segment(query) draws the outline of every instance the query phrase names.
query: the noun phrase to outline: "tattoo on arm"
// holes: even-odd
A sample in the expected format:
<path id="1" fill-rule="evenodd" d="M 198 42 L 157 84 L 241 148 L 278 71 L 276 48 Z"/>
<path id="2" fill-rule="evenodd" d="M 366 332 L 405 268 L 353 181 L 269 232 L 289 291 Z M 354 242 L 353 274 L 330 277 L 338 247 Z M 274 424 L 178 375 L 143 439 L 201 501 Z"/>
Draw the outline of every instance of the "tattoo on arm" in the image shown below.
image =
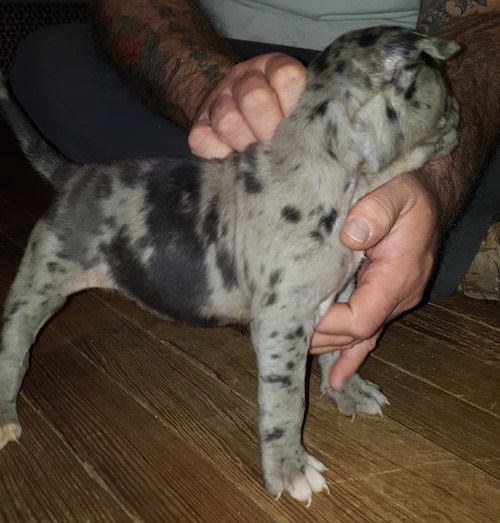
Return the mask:
<path id="1" fill-rule="evenodd" d="M 119 0 L 99 0 L 94 21 L 97 38 L 118 69 L 144 100 L 176 123 L 187 129 L 191 126 L 205 97 L 225 75 L 238 59 L 223 39 L 217 35 L 208 18 L 195 0 L 137 0 L 132 3 Z"/>
<path id="2" fill-rule="evenodd" d="M 488 0 L 480 0 L 476 1 L 472 0 L 422 0 L 417 30 L 430 35 L 435 34 L 442 25 L 457 16 L 461 16 L 479 12 L 481 12 L 483 8 L 487 8 Z"/>

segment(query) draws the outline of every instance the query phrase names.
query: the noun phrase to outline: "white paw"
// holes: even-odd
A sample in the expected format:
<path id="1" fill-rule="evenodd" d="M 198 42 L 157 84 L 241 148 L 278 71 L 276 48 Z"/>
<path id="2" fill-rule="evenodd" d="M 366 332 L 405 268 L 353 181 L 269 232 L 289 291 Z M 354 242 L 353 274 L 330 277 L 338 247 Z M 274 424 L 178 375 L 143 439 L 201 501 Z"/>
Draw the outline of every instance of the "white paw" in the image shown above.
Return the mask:
<path id="1" fill-rule="evenodd" d="M 279 472 L 279 478 L 266 482 L 267 489 L 279 499 L 283 491 L 288 492 L 291 497 L 297 501 L 304 502 L 309 506 L 312 501 L 312 494 L 324 491 L 329 492 L 328 486 L 322 474 L 327 469 L 319 460 L 305 453 L 305 459 L 306 463 L 300 469 L 294 465 L 283 463 Z"/>
<path id="2" fill-rule="evenodd" d="M 14 422 L 8 422 L 0 427 L 0 449 L 2 449 L 8 442 L 12 441 L 16 441 L 20 438 L 21 432 L 21 427 L 18 423 Z"/>
<path id="3" fill-rule="evenodd" d="M 308 463 L 304 468 L 302 474 L 298 474 L 293 480 L 290 486 L 285 487 L 287 491 L 292 498 L 298 501 L 305 502 L 309 507 L 312 501 L 312 495 L 315 491 L 317 493 L 326 490 L 329 494 L 329 490 L 326 481 L 321 473 L 325 471 L 326 467 L 319 461 L 311 456 L 308 456 Z"/>

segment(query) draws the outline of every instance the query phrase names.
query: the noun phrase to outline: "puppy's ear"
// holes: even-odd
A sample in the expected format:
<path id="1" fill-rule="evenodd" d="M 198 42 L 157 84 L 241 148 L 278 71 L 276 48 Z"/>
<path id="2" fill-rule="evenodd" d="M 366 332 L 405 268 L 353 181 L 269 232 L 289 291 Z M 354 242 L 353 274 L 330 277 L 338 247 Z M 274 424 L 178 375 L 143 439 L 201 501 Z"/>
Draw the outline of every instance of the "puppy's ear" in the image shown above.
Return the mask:
<path id="1" fill-rule="evenodd" d="M 433 37 L 422 37 L 419 41 L 419 49 L 437 60 L 445 60 L 449 58 L 459 51 L 460 45 L 456 42 Z"/>
<path id="2" fill-rule="evenodd" d="M 444 60 L 453 56 L 461 47 L 455 42 L 428 36 L 412 31 L 399 31 L 392 34 L 388 33 L 379 39 L 380 64 L 383 71 L 383 75 L 386 82 L 395 83 L 400 87 L 404 89 L 411 85 L 420 67 L 424 65 L 438 68 L 437 60 Z"/>

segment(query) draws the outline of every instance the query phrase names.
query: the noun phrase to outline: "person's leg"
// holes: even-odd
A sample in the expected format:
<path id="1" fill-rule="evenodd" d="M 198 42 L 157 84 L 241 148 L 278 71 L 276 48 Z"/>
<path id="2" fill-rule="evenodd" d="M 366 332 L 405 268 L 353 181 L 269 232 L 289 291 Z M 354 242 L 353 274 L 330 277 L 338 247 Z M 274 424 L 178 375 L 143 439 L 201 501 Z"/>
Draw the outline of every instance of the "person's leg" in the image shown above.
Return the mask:
<path id="1" fill-rule="evenodd" d="M 14 96 L 41 133 L 50 141 L 68 158 L 79 163 L 102 162 L 142 157 L 183 156 L 190 154 L 185 132 L 142 103 L 113 68 L 101 55 L 94 44 L 90 27 L 86 24 L 66 24 L 46 27 L 35 32 L 20 44 L 10 70 L 9 81 Z M 265 44 L 235 41 L 235 48 L 246 58 L 274 50 L 289 52 L 305 60 L 313 59 L 317 51 L 297 50 Z"/>
<path id="2" fill-rule="evenodd" d="M 18 48 L 9 73 L 9 85 L 14 96 L 43 136 L 55 145 L 64 156 L 78 163 L 105 162 L 130 158 L 189 154 L 185 133 L 143 104 L 121 79 L 119 75 L 103 58 L 95 48 L 90 28 L 87 24 L 66 24 L 45 27 L 29 35 Z"/>

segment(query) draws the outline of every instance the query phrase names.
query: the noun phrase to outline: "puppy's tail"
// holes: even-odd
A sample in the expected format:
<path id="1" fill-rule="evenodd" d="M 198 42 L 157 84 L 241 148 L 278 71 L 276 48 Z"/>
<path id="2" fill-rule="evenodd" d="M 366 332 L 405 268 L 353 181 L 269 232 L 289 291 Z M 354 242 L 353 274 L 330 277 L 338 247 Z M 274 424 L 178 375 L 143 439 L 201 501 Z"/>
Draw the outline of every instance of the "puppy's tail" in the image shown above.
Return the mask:
<path id="1" fill-rule="evenodd" d="M 53 146 L 43 139 L 18 105 L 10 96 L 4 75 L 0 72 L 0 104 L 5 117 L 20 144 L 22 150 L 34 168 L 49 181 L 54 182 L 54 178 L 60 173 L 62 168 L 71 163 L 58 152 Z"/>

